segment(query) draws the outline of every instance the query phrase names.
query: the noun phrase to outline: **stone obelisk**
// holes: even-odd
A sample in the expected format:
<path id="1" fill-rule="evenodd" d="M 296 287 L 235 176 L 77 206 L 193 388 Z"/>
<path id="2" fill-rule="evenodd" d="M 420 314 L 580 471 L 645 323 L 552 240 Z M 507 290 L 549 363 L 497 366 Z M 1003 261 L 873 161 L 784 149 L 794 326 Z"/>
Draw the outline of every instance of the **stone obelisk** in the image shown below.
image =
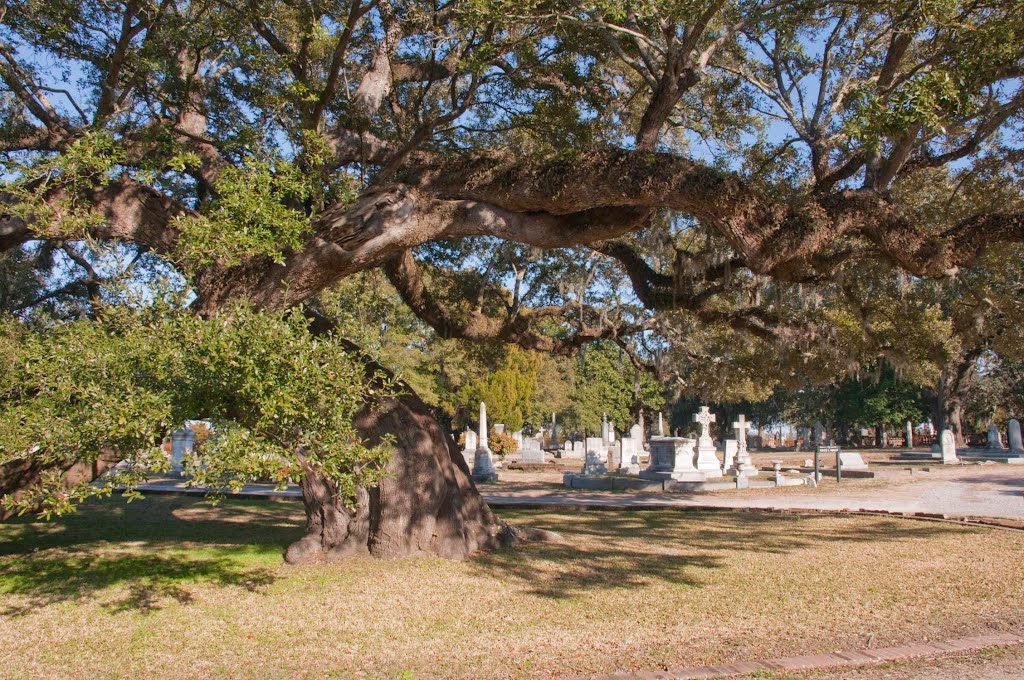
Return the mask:
<path id="1" fill-rule="evenodd" d="M 493 464 L 492 454 L 488 444 L 488 430 L 486 408 L 485 402 L 480 402 L 480 417 L 478 441 L 472 474 L 473 481 L 479 483 L 497 482 L 498 476 Z"/>

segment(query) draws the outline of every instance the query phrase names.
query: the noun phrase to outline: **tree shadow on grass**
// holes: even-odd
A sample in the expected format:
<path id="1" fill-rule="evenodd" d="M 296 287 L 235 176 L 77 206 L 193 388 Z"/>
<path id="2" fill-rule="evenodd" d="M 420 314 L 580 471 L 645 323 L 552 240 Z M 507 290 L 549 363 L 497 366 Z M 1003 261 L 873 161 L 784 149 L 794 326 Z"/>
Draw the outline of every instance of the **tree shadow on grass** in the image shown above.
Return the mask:
<path id="1" fill-rule="evenodd" d="M 742 552 L 781 554 L 827 546 L 837 542 L 870 543 L 896 543 L 985 530 L 946 524 L 903 521 L 880 518 L 850 517 L 837 528 L 814 523 L 836 518 L 743 511 L 592 511 L 564 512 L 503 510 L 498 513 L 504 520 L 558 532 L 566 539 L 566 543 L 540 543 L 479 555 L 471 563 L 480 574 L 519 582 L 527 593 L 555 599 L 572 598 L 597 589 L 639 589 L 656 580 L 687 587 L 702 587 L 713 575 L 713 570 L 728 566 Z"/>
<path id="2" fill-rule="evenodd" d="M 103 605 L 112 612 L 137 611 L 145 613 L 159 609 L 170 600 L 189 605 L 194 599 L 185 586 L 191 583 L 210 583 L 220 586 L 236 586 L 254 593 L 274 582 L 275 576 L 268 570 L 261 568 L 245 568 L 228 558 L 194 558 L 175 556 L 125 554 L 108 556 L 63 557 L 31 557 L 0 562 L 0 593 L 26 596 L 22 601 L 0 612 L 4 616 L 24 615 L 34 609 L 62 602 L 83 599 L 110 588 L 124 585 L 125 595 Z"/>
<path id="3" fill-rule="evenodd" d="M 187 605 L 193 601 L 187 585 L 200 583 L 258 591 L 276 580 L 272 571 L 250 563 L 263 558 L 281 556 L 284 546 L 302 535 L 301 504 L 291 503 L 227 501 L 216 507 L 197 498 L 150 498 L 129 504 L 118 498 L 87 503 L 75 514 L 49 523 L 23 518 L 0 524 L 0 593 L 18 596 L 18 602 L 1 611 L 2 616 L 17 616 L 35 608 L 90 597 L 106 589 L 121 588 L 125 594 L 104 606 L 113 611 L 152 611 L 171 601 Z"/>

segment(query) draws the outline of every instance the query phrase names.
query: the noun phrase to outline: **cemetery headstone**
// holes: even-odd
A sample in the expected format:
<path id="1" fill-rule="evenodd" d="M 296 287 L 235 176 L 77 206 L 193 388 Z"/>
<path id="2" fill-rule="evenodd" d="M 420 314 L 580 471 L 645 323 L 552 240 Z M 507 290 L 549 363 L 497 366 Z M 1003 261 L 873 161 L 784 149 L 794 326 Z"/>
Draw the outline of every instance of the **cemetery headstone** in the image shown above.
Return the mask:
<path id="1" fill-rule="evenodd" d="M 585 462 L 582 470 L 582 474 L 586 475 L 607 474 L 607 451 L 605 447 L 605 443 L 602 438 L 588 437 L 585 441 Z"/>
<path id="2" fill-rule="evenodd" d="M 738 447 L 738 442 L 734 439 L 726 439 L 724 442 L 724 450 L 723 473 L 727 473 L 733 465 Z"/>
<path id="3" fill-rule="evenodd" d="M 488 430 L 486 408 L 485 402 L 480 402 L 480 409 L 478 443 L 475 454 L 472 475 L 474 481 L 480 483 L 496 482 L 498 478 L 493 461 L 493 456 L 488 444 Z"/>
<path id="4" fill-rule="evenodd" d="M 987 444 L 986 448 L 990 450 L 994 450 L 1003 451 L 1003 445 L 999 428 L 994 424 L 989 424 L 987 431 Z"/>
<path id="5" fill-rule="evenodd" d="M 859 453 L 848 451 L 840 451 L 838 454 L 842 468 L 850 470 L 865 470 L 869 468 Z"/>
<path id="6" fill-rule="evenodd" d="M 532 437 L 527 437 L 524 441 L 521 451 L 521 460 L 523 463 L 536 464 L 541 464 L 545 462 L 543 450 L 539 439 Z"/>
<path id="7" fill-rule="evenodd" d="M 638 474 L 640 470 L 639 463 L 639 440 L 631 437 L 623 437 L 619 442 L 616 451 L 617 458 L 614 462 L 614 466 L 619 472 L 623 472 L 631 474 Z"/>
<path id="8" fill-rule="evenodd" d="M 913 425 L 909 420 L 906 424 L 906 435 L 905 448 L 909 449 L 913 447 Z"/>
<path id="9" fill-rule="evenodd" d="M 639 423 L 635 423 L 630 429 L 630 437 L 638 442 L 641 442 L 643 438 L 643 432 L 642 427 Z"/>
<path id="10" fill-rule="evenodd" d="M 477 434 L 467 426 L 464 437 L 464 447 L 462 452 L 468 466 L 474 464 L 474 458 L 477 447 Z"/>
<path id="11" fill-rule="evenodd" d="M 731 474 L 738 476 L 756 476 L 759 472 L 752 462 L 752 458 L 748 450 L 747 437 L 747 430 L 748 424 L 743 414 L 740 414 L 736 422 L 733 422 L 732 426 L 736 432 L 737 449 L 735 454 L 735 458 L 731 467 Z"/>
<path id="12" fill-rule="evenodd" d="M 699 412 L 693 416 L 693 420 L 700 425 L 701 429 L 700 435 L 697 441 L 697 456 L 695 466 L 709 478 L 722 476 L 721 462 L 717 458 L 715 446 L 710 434 L 710 424 L 716 421 L 716 414 L 711 414 L 708 407 L 702 405 Z"/>
<path id="13" fill-rule="evenodd" d="M 1017 453 L 1024 453 L 1024 443 L 1022 443 L 1021 427 L 1019 421 L 1016 419 L 1010 419 L 1008 423 L 1008 441 L 1010 450 Z"/>
<path id="14" fill-rule="evenodd" d="M 944 464 L 951 464 L 959 461 L 957 455 L 955 437 L 952 431 L 948 429 L 944 429 L 940 435 L 941 445 L 941 462 Z"/>
<path id="15" fill-rule="evenodd" d="M 186 454 L 192 451 L 195 438 L 195 432 L 187 426 L 171 432 L 171 465 L 173 470 L 181 470 L 183 466 L 183 462 Z"/>

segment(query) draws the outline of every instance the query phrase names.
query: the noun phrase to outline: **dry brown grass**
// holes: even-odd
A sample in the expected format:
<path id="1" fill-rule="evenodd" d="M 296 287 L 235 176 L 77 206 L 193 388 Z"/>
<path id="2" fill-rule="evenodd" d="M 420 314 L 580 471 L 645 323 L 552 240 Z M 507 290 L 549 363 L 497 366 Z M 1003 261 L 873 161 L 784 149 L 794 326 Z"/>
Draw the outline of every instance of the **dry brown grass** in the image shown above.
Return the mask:
<path id="1" fill-rule="evenodd" d="M 786 516 L 732 512 L 500 512 L 508 520 L 559 531 L 568 541 L 482 555 L 464 563 L 427 559 L 382 562 L 365 558 L 297 569 L 280 563 L 281 548 L 300 533 L 301 507 L 293 502 L 227 502 L 214 510 L 197 500 L 153 498 L 126 506 L 118 501 L 93 504 L 77 516 L 53 525 L 22 523 L 0 525 L 0 677 L 190 676 L 201 677 L 546 677 L 763 658 L 958 636 L 1016 625 L 1024 600 L 1024 581 L 1015 577 L 1024 556 L 1024 533 L 883 518 Z"/>

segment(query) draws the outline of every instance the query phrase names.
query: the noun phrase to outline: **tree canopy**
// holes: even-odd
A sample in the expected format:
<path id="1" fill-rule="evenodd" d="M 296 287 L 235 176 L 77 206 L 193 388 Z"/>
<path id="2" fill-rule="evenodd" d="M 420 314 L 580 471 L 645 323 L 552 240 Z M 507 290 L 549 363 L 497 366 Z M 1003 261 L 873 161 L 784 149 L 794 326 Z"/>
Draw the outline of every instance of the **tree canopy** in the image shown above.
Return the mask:
<path id="1" fill-rule="evenodd" d="M 888 362 L 919 384 L 938 379 L 948 413 L 956 415 L 957 381 L 995 351 L 1008 372 L 1020 357 L 1007 320 L 1019 310 L 1024 82 L 1024 3 L 1020 0 L 660 0 L 564 2 L 560 0 L 350 0 L 26 1 L 0 6 L 0 251 L 19 284 L 0 289 L 4 304 L 24 321 L 45 305 L 66 317 L 103 318 L 105 278 L 142 290 L 154 272 L 177 274 L 196 318 L 215 320 L 240 304 L 276 313 L 302 304 L 324 329 L 382 348 L 416 375 L 419 390 L 474 382 L 459 359 L 474 353 L 453 341 L 495 343 L 479 363 L 501 372 L 502 343 L 567 358 L 592 342 L 634 364 L 651 366 L 681 393 L 750 402 Z M 327 552 L 358 544 L 387 555 L 428 550 L 461 556 L 500 535 L 423 403 L 410 395 L 360 426 L 399 437 L 392 469 L 409 491 L 362 495 L 351 513 L 324 502 L 340 489 L 306 489 L 310 533 Z M 352 315 L 344 302 L 358 276 L 381 291 L 373 314 Z M 511 398 L 508 418 L 537 417 Z M 425 507 L 415 530 L 403 509 Z M 633 413 L 646 392 L 633 381 Z M 425 323 L 437 343 L 416 340 Z M 541 390 L 554 404 L 560 390 Z M 406 309 L 389 306 L 394 293 Z"/>

